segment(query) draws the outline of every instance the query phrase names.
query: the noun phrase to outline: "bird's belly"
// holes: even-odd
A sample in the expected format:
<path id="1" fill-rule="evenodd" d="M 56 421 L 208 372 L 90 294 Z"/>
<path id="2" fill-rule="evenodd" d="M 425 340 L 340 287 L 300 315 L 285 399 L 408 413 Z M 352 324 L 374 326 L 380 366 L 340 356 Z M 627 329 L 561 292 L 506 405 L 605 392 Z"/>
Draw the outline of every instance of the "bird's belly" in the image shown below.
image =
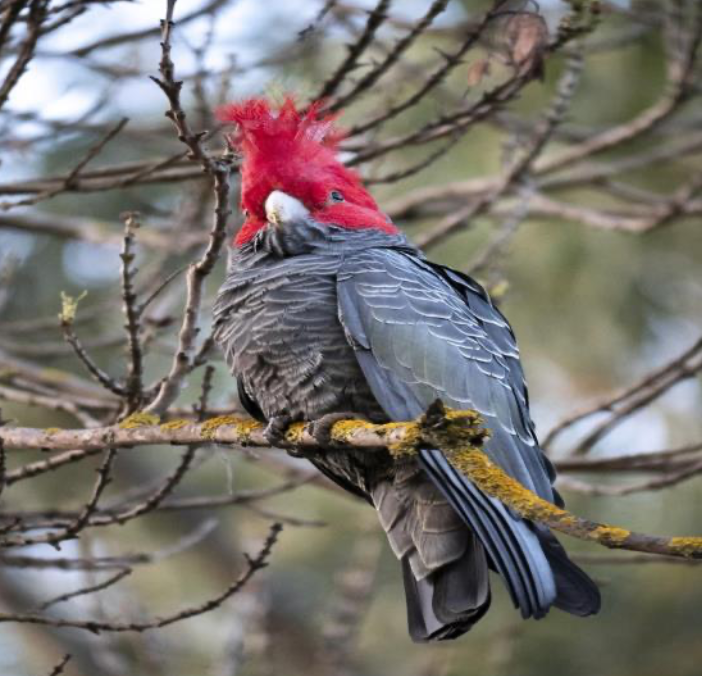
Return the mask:
<path id="1" fill-rule="evenodd" d="M 384 415 L 371 392 L 338 318 L 335 277 L 310 274 L 286 275 L 267 279 L 265 284 L 235 285 L 228 303 L 228 313 L 219 323 L 227 323 L 219 330 L 228 361 L 234 373 L 242 380 L 247 392 L 257 403 L 266 417 L 288 416 L 293 420 L 313 420 L 328 413 L 341 412 L 355 412 L 375 420 L 385 419 Z"/>

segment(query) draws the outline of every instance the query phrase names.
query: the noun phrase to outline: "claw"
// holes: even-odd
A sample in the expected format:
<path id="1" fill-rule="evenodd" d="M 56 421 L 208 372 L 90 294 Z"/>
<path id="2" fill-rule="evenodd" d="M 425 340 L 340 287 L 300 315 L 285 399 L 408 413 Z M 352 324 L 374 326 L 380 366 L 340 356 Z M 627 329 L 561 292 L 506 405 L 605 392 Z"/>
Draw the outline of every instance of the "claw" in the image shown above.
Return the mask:
<path id="1" fill-rule="evenodd" d="M 357 419 L 365 419 L 365 417 L 354 412 L 340 412 L 338 413 L 331 413 L 324 415 L 320 418 L 311 422 L 309 428 L 311 434 L 319 446 L 326 447 L 335 445 L 332 436 L 332 429 L 334 424 L 342 420 Z"/>
<path id="2" fill-rule="evenodd" d="M 292 421 L 291 417 L 284 415 L 274 416 L 270 418 L 263 432 L 265 438 L 270 445 L 276 447 L 284 447 L 288 446 L 285 434 L 287 429 Z"/>

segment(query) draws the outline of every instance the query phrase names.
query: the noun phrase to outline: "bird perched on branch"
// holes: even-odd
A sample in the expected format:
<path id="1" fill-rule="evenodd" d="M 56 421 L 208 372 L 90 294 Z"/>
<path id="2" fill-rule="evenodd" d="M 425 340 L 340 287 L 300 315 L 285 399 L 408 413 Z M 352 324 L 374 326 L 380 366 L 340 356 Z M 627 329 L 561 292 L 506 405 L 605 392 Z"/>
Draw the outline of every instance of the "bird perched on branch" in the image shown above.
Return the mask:
<path id="1" fill-rule="evenodd" d="M 529 412 L 527 391 L 513 331 L 482 287 L 466 275 L 426 259 L 384 215 L 357 175 L 338 160 L 337 149 L 342 135 L 319 103 L 300 111 L 289 97 L 279 108 L 260 98 L 220 108 L 219 119 L 237 126 L 228 143 L 243 155 L 241 170 L 241 206 L 246 219 L 233 243 L 228 272 L 215 306 L 215 335 L 237 380 L 240 398 L 251 415 L 267 422 L 267 435 L 274 445 L 291 421 L 314 421 L 320 443 L 328 442 L 330 425 L 341 417 L 363 417 L 374 422 L 413 420 L 438 398 L 453 408 L 478 410 L 492 434 L 484 449 L 494 462 L 541 498 L 563 504 L 553 487 L 554 468 L 540 450 Z M 428 448 L 402 462 L 393 462 L 389 454 L 336 449 L 329 443 L 312 461 L 328 477 L 373 505 L 403 570 L 410 636 L 417 641 L 453 639 L 468 631 L 490 607 L 489 568 L 499 573 L 523 618 L 542 618 L 552 606 L 585 617 L 600 610 L 598 587 L 574 564 L 548 528 L 519 519 L 499 501 L 484 494 L 449 463 L 439 450 Z"/>

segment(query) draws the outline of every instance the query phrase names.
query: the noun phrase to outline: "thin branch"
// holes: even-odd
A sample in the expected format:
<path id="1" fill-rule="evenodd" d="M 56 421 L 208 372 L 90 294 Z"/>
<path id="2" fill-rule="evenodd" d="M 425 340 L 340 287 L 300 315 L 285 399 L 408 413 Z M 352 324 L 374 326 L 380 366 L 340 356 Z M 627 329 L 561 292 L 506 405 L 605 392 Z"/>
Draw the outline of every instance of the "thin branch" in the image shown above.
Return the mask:
<path id="1" fill-rule="evenodd" d="M 355 156 L 347 164 L 354 166 L 376 159 L 401 148 L 429 143 L 434 141 L 453 136 L 468 127 L 488 117 L 494 110 L 510 101 L 533 79 L 533 75 L 519 75 L 507 79 L 482 95 L 478 101 L 469 103 L 449 113 L 442 115 L 419 128 L 401 136 L 394 137 L 369 145 L 364 143 L 359 146 L 346 145 L 343 150 L 357 151 Z"/>
<path id="2" fill-rule="evenodd" d="M 562 477 L 559 480 L 559 488 L 564 488 L 588 495 L 607 496 L 623 496 L 637 493 L 654 491 L 675 486 L 702 473 L 702 461 L 688 465 L 684 465 L 682 469 L 676 471 L 664 470 L 661 476 L 636 483 L 619 485 L 595 484 Z"/>
<path id="3" fill-rule="evenodd" d="M 65 535 L 66 539 L 75 537 L 89 522 L 91 517 L 96 510 L 100 499 L 105 490 L 111 481 L 111 472 L 113 464 L 117 454 L 117 449 L 113 448 L 109 448 L 103 462 L 98 469 L 98 477 L 93 490 L 93 494 L 76 520 L 65 529 Z M 59 540 L 54 540 L 51 542 L 56 542 Z"/>
<path id="4" fill-rule="evenodd" d="M 171 512 L 208 510 L 232 507 L 248 507 L 252 505 L 289 492 L 299 487 L 316 483 L 320 475 L 313 471 L 269 488 L 238 491 L 224 495 L 210 495 L 165 499 L 148 511 L 153 512 Z M 63 528 L 69 523 L 77 518 L 77 512 L 72 510 L 58 510 L 53 509 L 42 511 L 21 511 L 3 510 L 2 519 L 11 522 L 16 520 L 23 528 Z M 120 523 L 120 518 L 125 512 L 123 505 L 97 508 L 89 525 L 109 525 L 113 523 Z M 321 525 L 318 520 L 314 525 Z"/>
<path id="5" fill-rule="evenodd" d="M 208 412 L 209 397 L 212 390 L 212 383 L 215 372 L 216 369 L 211 365 L 207 365 L 203 377 L 200 396 L 197 403 L 193 408 L 196 415 L 196 420 L 200 422 L 204 421 L 207 416 Z"/>
<path id="6" fill-rule="evenodd" d="M 531 166 L 548 142 L 557 126 L 563 119 L 578 84 L 582 70 L 582 55 L 578 53 L 569 59 L 565 71 L 558 84 L 554 98 L 535 136 L 529 140 L 529 146 L 511 165 L 495 188 L 474 202 L 467 205 L 453 214 L 447 217 L 428 232 L 418 237 L 417 245 L 423 248 L 429 248 L 442 242 L 449 236 L 458 231 L 488 208 L 515 185 L 523 181 Z"/>
<path id="7" fill-rule="evenodd" d="M 175 470 L 166 479 L 160 487 L 150 495 L 140 504 L 109 517 L 100 518 L 93 521 L 92 526 L 106 526 L 115 523 L 122 525 L 129 521 L 155 510 L 173 491 L 180 483 L 187 473 L 195 456 L 198 446 L 193 444 L 188 446 Z"/>
<path id="8" fill-rule="evenodd" d="M 440 66 L 433 71 L 423 84 L 415 92 L 400 103 L 394 105 L 380 115 L 354 127 L 349 130 L 349 136 L 357 136 L 381 125 L 405 111 L 414 107 L 428 94 L 447 78 L 451 71 L 461 64 L 463 56 L 478 42 L 490 21 L 494 18 L 500 5 L 505 4 L 499 1 L 494 8 L 485 15 L 479 24 L 468 31 L 467 35 L 457 50 L 451 54 L 445 55 Z"/>
<path id="9" fill-rule="evenodd" d="M 134 244 L 135 232 L 140 226 L 137 214 L 130 212 L 124 216 L 125 225 L 123 249 L 120 255 L 122 262 L 121 270 L 123 311 L 126 322 L 124 327 L 127 335 L 129 362 L 129 369 L 125 384 L 128 412 L 132 412 L 141 406 L 143 394 L 143 353 L 140 335 L 141 329 L 140 314 L 133 282 L 136 271 L 132 267 L 135 257 L 133 250 Z"/>
<path id="10" fill-rule="evenodd" d="M 622 391 L 609 396 L 582 410 L 570 415 L 549 431 L 542 443 L 543 448 L 549 448 L 558 436 L 574 425 L 594 415 L 606 413 L 608 417 L 597 425 L 571 452 L 576 455 L 585 453 L 600 439 L 617 425 L 653 401 L 679 382 L 693 376 L 702 369 L 702 336 L 689 348 L 669 362 L 648 374 L 638 382 Z"/>
<path id="11" fill-rule="evenodd" d="M 24 391 L 3 385 L 0 385 L 0 400 L 10 401 L 23 404 L 29 406 L 34 406 L 56 411 L 60 411 L 68 414 L 74 417 L 85 425 L 91 425 L 95 422 L 94 418 L 69 399 L 59 398 L 52 396 L 42 395 Z"/>
<path id="12" fill-rule="evenodd" d="M 109 141 L 118 135 L 128 122 L 128 118 L 124 118 L 119 121 L 115 127 L 108 131 L 106 135 L 95 144 L 88 149 L 85 154 L 68 174 L 60 185 L 40 192 L 31 197 L 13 202 L 6 202 L 0 203 L 0 208 L 5 210 L 22 206 L 32 206 L 38 203 L 52 198 L 60 194 L 73 191 L 79 183 L 81 172 L 90 161 L 100 154 Z"/>
<path id="13" fill-rule="evenodd" d="M 557 460 L 556 464 L 560 472 L 610 472 L 625 471 L 644 472 L 648 471 L 665 472 L 675 465 L 684 465 L 688 466 L 696 460 L 694 456 L 702 452 L 702 443 L 697 443 L 675 448 L 652 452 L 636 453 L 597 458 L 593 457 L 577 457 L 571 456 Z"/>
<path id="14" fill-rule="evenodd" d="M 675 556 L 702 558 L 702 537 L 660 537 L 637 533 L 618 527 L 606 525 L 578 517 L 538 497 L 492 463 L 480 447 L 487 433 L 479 416 L 475 411 L 447 412 L 438 402 L 418 422 L 377 425 L 359 421 L 347 421 L 332 428 L 332 441 L 342 447 L 373 449 L 385 449 L 394 457 L 416 454 L 419 448 L 440 448 L 454 466 L 487 494 L 499 499 L 521 516 L 573 537 L 598 543 L 608 547 Z M 212 419 L 200 424 L 177 421 L 157 426 L 153 416 L 136 414 L 119 426 L 92 430 L 64 430 L 50 434 L 42 430 L 27 428 L 0 428 L 0 436 L 8 450 L 38 448 L 59 450 L 65 448 L 117 447 L 156 444 L 195 444 L 208 440 L 220 444 L 268 446 L 262 424 L 232 416 Z M 285 436 L 289 446 L 301 454 L 313 455 L 320 451 L 308 425 L 297 423 L 290 427 Z"/>
<path id="15" fill-rule="evenodd" d="M 197 606 L 189 607 L 173 614 L 160 618 L 139 622 L 132 622 L 84 620 L 77 620 L 57 618 L 39 614 L 22 614 L 0 613 L 0 622 L 12 622 L 28 624 L 35 624 L 54 627 L 67 627 L 81 629 L 97 634 L 104 632 L 141 632 L 161 628 L 211 611 L 219 607 L 228 599 L 240 592 L 257 572 L 268 565 L 268 559 L 282 529 L 280 524 L 274 523 L 263 546 L 257 555 L 253 558 L 246 556 L 247 567 L 245 571 L 220 595 Z"/>
<path id="16" fill-rule="evenodd" d="M 27 0 L 20 0 L 10 3 L 9 5 L 5 6 L 0 5 L 0 9 L 3 13 L 2 19 L 2 23 L 0 23 L 0 48 L 4 47 L 7 40 L 13 27 L 18 21 L 19 15 L 27 3 Z"/>
<path id="17" fill-rule="evenodd" d="M 63 307 L 62 311 L 59 316 L 61 328 L 65 339 L 73 349 L 76 355 L 93 377 L 108 391 L 121 397 L 126 396 L 127 392 L 126 388 L 115 379 L 100 368 L 92 359 L 73 330 L 73 321 L 77 307 L 80 298 L 74 299 L 64 294 L 62 297 Z"/>
<path id="18" fill-rule="evenodd" d="M 56 664 L 48 676 L 59 676 L 64 673 L 65 668 L 72 657 L 70 654 L 65 654 L 63 658 Z"/>
<path id="19" fill-rule="evenodd" d="M 619 146 L 655 129 L 679 109 L 681 103 L 688 97 L 702 33 L 702 11 L 698 5 L 695 19 L 692 24 L 685 51 L 681 60 L 673 59 L 669 62 L 668 78 L 665 91 L 659 100 L 634 118 L 625 123 L 608 129 L 600 134 L 586 140 L 582 143 L 567 149 L 556 156 L 545 160 L 537 167 L 540 172 L 552 172 L 574 163 Z"/>
<path id="20" fill-rule="evenodd" d="M 76 557 L 66 558 L 41 557 L 0 554 L 0 561 L 4 566 L 23 569 L 74 571 L 79 570 L 101 571 L 106 570 L 121 570 L 128 567 L 154 564 L 179 554 L 195 546 L 201 542 L 216 528 L 217 522 L 212 518 L 200 524 L 174 544 L 166 548 L 149 553 L 145 552 L 103 557 L 93 556 L 85 558 Z"/>
<path id="21" fill-rule="evenodd" d="M 214 217 L 207 247 L 199 260 L 188 269 L 187 279 L 187 296 L 182 325 L 179 334 L 178 345 L 169 373 L 159 385 L 157 394 L 146 410 L 160 416 L 175 400 L 179 394 L 183 380 L 197 365 L 194 357 L 204 282 L 213 269 L 221 251 L 225 239 L 227 219 L 231 212 L 228 201 L 229 191 L 229 166 L 227 162 L 213 159 L 203 149 L 201 144 L 203 133 L 192 133 L 180 102 L 180 91 L 183 83 L 174 80 L 174 65 L 170 56 L 173 12 L 176 0 L 168 0 L 166 18 L 162 23 L 162 56 L 160 64 L 161 79 L 152 78 L 167 96 L 170 106 L 167 116 L 171 119 L 179 134 L 179 139 L 190 148 L 189 158 L 199 162 L 206 173 L 213 177 L 215 201 Z"/>
<path id="22" fill-rule="evenodd" d="M 147 28 L 141 30 L 128 32 L 103 38 L 73 50 L 60 56 L 74 56 L 82 59 L 97 50 L 107 49 L 126 44 L 131 44 L 144 39 L 158 36 L 160 32 L 160 28 Z M 227 0 L 212 0 L 195 10 L 179 19 L 179 25 L 183 26 L 203 16 L 208 16 L 213 15 L 226 4 Z"/>
<path id="23" fill-rule="evenodd" d="M 334 111 L 339 110 L 358 99 L 361 94 L 370 90 L 385 73 L 389 70 L 400 60 L 402 56 L 427 28 L 433 23 L 434 19 L 446 9 L 449 0 L 434 0 L 423 17 L 418 21 L 406 35 L 395 43 L 383 60 L 366 73 L 352 88 L 349 92 L 337 98 L 329 108 Z M 344 81 L 344 74 L 336 73 L 329 82 L 331 83 Z M 320 93 L 320 98 L 325 98 L 333 94 L 336 87 L 332 87 L 332 91 L 325 93 L 323 89 Z M 365 35 L 352 46 L 357 49 Z M 367 29 L 373 16 L 370 15 Z"/>
<path id="24" fill-rule="evenodd" d="M 41 34 L 41 30 L 47 14 L 48 0 L 31 0 L 29 12 L 27 19 L 27 30 L 25 38 L 20 47 L 18 55 L 0 87 L 0 109 L 5 105 L 12 91 L 19 81 L 33 57 L 37 42 Z"/>
<path id="25" fill-rule="evenodd" d="M 39 611 L 44 611 L 55 605 L 71 600 L 77 597 L 91 594 L 102 591 L 114 585 L 132 573 L 129 567 L 119 571 L 115 574 L 107 578 L 102 582 L 59 595 L 40 604 L 37 609 Z"/>
<path id="26" fill-rule="evenodd" d="M 109 448 L 105 455 L 105 459 L 98 469 L 98 476 L 90 498 L 77 518 L 57 533 L 45 533 L 38 536 L 30 537 L 21 536 L 7 537 L 0 541 L 0 547 L 19 547 L 40 544 L 50 544 L 58 549 L 60 544 L 67 540 L 75 539 L 87 525 L 96 510 L 100 498 L 111 481 L 111 472 L 113 463 L 117 453 L 116 448 Z"/>
<path id="27" fill-rule="evenodd" d="M 387 12 L 392 0 L 379 0 L 374 9 L 368 13 L 368 18 L 363 32 L 360 37 L 347 47 L 348 53 L 346 58 L 322 86 L 314 100 L 324 100 L 333 95 L 341 84 L 346 80 L 348 75 L 358 67 L 358 59 L 373 41 L 375 35 L 378 29 L 387 18 Z"/>
<path id="28" fill-rule="evenodd" d="M 37 213 L 7 214 L 0 213 L 0 229 L 11 229 L 36 234 L 48 235 L 64 239 L 76 239 L 103 245 L 113 245 L 118 246 L 124 239 L 116 232 L 110 232 L 110 223 L 74 216 L 70 218 L 36 212 Z M 157 231 L 146 231 L 140 239 L 141 244 L 158 250 L 175 251 L 176 247 L 172 235 Z M 204 241 L 204 236 L 194 233 L 184 233 L 178 237 L 178 248 L 190 246 Z"/>
<path id="29" fill-rule="evenodd" d="M 25 465 L 10 471 L 6 475 L 6 483 L 8 486 L 23 480 L 31 479 L 44 473 L 54 471 L 68 465 L 80 462 L 101 452 L 100 447 L 87 450 L 70 450 L 53 456 L 45 460 L 39 461 Z"/>

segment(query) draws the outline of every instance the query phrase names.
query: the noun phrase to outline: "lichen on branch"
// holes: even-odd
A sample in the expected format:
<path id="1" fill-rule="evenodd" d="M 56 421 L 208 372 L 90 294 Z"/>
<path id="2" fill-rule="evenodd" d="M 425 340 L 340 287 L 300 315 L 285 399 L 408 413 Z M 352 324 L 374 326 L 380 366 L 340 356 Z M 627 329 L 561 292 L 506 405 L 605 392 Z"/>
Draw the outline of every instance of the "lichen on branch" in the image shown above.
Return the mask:
<path id="1" fill-rule="evenodd" d="M 634 532 L 624 528 L 595 522 L 575 515 L 539 497 L 510 476 L 489 458 L 482 446 L 489 435 L 478 412 L 452 410 L 436 402 L 416 421 L 375 424 L 360 420 L 341 420 L 331 428 L 331 439 L 335 446 L 366 449 L 370 452 L 388 452 L 395 458 L 417 454 L 421 448 L 439 448 L 452 465 L 486 494 L 498 499 L 523 518 L 540 523 L 566 535 L 608 547 L 671 556 L 702 559 L 702 537 L 661 537 Z M 232 415 L 219 416 L 202 422 L 179 419 L 162 422 L 155 415 L 136 412 L 116 426 L 81 430 L 46 430 L 5 426 L 0 429 L 0 438 L 6 450 L 37 449 L 48 451 L 86 450 L 168 444 L 187 445 L 207 442 L 233 446 L 269 447 L 262 423 Z M 288 448 L 303 455 L 320 451 L 309 425 L 295 422 L 285 436 Z"/>

